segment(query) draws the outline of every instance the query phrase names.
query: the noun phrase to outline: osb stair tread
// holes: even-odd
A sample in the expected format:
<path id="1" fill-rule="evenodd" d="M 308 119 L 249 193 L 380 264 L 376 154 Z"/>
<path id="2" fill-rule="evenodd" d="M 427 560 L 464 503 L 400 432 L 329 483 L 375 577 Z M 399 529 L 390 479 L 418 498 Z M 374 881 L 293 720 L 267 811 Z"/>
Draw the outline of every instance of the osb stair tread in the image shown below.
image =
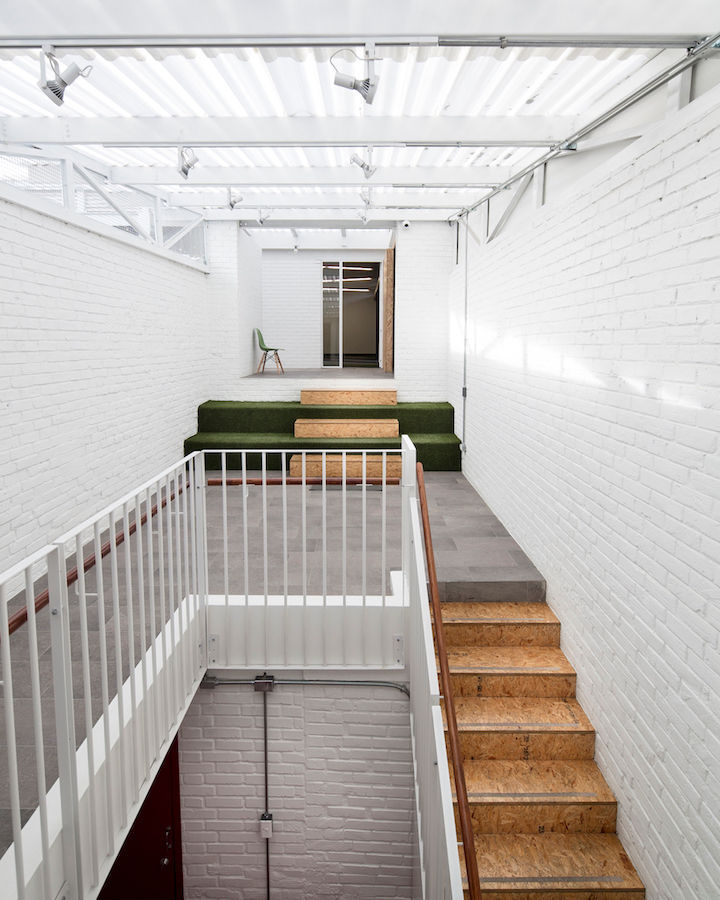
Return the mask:
<path id="1" fill-rule="evenodd" d="M 497 697 L 455 697 L 455 706 L 458 731 L 507 732 L 555 732 L 594 733 L 593 726 L 578 702 L 573 699 Z"/>
<path id="2" fill-rule="evenodd" d="M 565 804 L 576 803 L 615 803 L 615 797 L 595 763 L 588 760 L 543 760 L 533 761 L 511 760 L 467 760 L 463 763 L 469 803 L 488 803 L 511 804 L 532 802 Z"/>
<path id="3" fill-rule="evenodd" d="M 528 892 L 529 896 L 541 898 L 561 897 L 566 893 L 591 898 L 610 896 L 617 892 L 637 892 L 638 898 L 644 895 L 644 887 L 616 835 L 600 834 L 560 834 L 550 833 L 538 835 L 514 834 L 475 834 L 475 846 L 482 891 L 499 892 Z M 460 847 L 461 870 L 465 881 L 464 858 Z"/>
<path id="4" fill-rule="evenodd" d="M 576 674 L 574 669 L 560 649 L 555 647 L 473 646 L 475 647 L 447 647 L 448 661 L 451 673 L 494 674 L 528 675 L 541 674 L 572 676 Z"/>
<path id="5" fill-rule="evenodd" d="M 547 604 L 543 602 L 480 602 L 476 601 L 458 602 L 442 602 L 441 608 L 443 623 L 489 624 L 560 624 L 558 619 Z"/>

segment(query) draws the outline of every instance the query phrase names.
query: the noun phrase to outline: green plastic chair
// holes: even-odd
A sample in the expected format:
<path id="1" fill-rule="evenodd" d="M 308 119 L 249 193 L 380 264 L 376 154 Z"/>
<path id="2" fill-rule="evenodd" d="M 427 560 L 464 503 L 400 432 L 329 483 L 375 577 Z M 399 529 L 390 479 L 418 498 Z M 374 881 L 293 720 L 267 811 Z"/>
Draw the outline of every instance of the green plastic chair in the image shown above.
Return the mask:
<path id="1" fill-rule="evenodd" d="M 264 373 L 267 360 L 268 354 L 272 354 L 274 360 L 279 371 L 284 374 L 284 369 L 280 360 L 278 351 L 285 348 L 273 348 L 266 346 L 262 333 L 259 328 L 254 328 L 257 338 L 259 347 L 263 354 L 256 371 L 256 375 Z"/>

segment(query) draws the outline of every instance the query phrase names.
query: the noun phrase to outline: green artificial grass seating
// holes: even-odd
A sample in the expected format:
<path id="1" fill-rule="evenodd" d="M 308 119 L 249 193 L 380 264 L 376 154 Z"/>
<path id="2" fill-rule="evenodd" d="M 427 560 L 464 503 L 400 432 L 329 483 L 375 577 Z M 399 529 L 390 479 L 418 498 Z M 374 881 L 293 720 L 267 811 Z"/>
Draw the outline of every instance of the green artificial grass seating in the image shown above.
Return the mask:
<path id="1" fill-rule="evenodd" d="M 295 419 L 302 418 L 398 418 L 401 434 L 407 434 L 417 447 L 418 459 L 428 471 L 459 471 L 461 467 L 460 441 L 453 432 L 455 411 L 450 403 L 399 403 L 395 406 L 352 406 L 302 405 L 297 402 L 267 402 L 207 401 L 198 408 L 198 433 L 186 439 L 184 446 L 186 454 L 200 449 L 235 450 L 287 450 L 286 462 L 288 466 L 291 454 L 300 450 L 357 450 L 400 449 L 400 438 L 296 438 L 293 434 Z M 246 463 L 248 469 L 259 469 L 261 465 L 260 453 L 248 453 Z M 206 464 L 209 469 L 218 469 L 222 466 L 220 454 L 208 454 Z M 228 469 L 238 469 L 242 466 L 240 454 L 229 454 L 227 461 Z M 273 455 L 267 458 L 267 469 L 279 470 L 281 466 L 281 456 Z"/>

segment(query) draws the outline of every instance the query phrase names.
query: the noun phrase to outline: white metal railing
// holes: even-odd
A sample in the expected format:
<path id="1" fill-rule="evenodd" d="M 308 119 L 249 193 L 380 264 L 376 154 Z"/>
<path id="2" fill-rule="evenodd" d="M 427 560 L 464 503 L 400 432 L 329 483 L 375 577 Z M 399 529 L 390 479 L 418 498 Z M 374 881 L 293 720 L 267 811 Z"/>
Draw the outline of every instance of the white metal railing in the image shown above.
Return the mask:
<path id="1" fill-rule="evenodd" d="M 407 612 L 407 661 L 410 679 L 410 706 L 420 863 L 423 887 L 422 897 L 434 900 L 462 900 L 463 894 L 456 829 L 438 681 L 436 660 L 430 616 L 422 522 L 417 496 L 414 448 L 412 444 L 403 457 L 404 577 Z"/>
<path id="2" fill-rule="evenodd" d="M 206 258 L 205 222 L 203 217 L 185 207 L 169 207 L 158 192 L 113 183 L 108 168 L 96 161 L 79 161 L 76 155 L 60 149 L 49 149 L 7 146 L 0 147 L 0 183 L 24 192 L 28 197 L 62 206 L 69 212 L 79 214 L 109 227 L 133 234 L 150 244 L 205 262 Z"/>
<path id="3" fill-rule="evenodd" d="M 404 623 L 403 598 L 390 593 L 388 570 L 401 567 L 401 527 L 400 450 L 346 451 L 315 449 L 294 451 L 256 450 L 206 451 L 207 465 L 217 471 L 208 488 L 208 551 L 210 560 L 209 605 L 210 665 L 246 667 L 403 667 Z"/>
<path id="4" fill-rule="evenodd" d="M 0 652 L 3 676 L 4 724 L 13 842 L 0 861 L 0 884 L 9 900 L 95 899 L 208 666 L 216 668 L 408 668 L 411 686 L 412 733 L 424 896 L 436 900 L 460 897 L 458 859 L 425 580 L 423 543 L 417 505 L 414 445 L 404 436 L 401 450 L 345 451 L 228 450 L 193 453 L 0 577 Z M 21 811 L 37 806 L 25 824 Z"/>
<path id="5" fill-rule="evenodd" d="M 4 716 L 13 845 L 0 862 L 3 896 L 23 900 L 96 897 L 205 671 L 206 556 L 205 549 L 204 458 L 196 453 L 172 467 L 0 577 L 0 649 L 2 657 Z M 31 748 L 19 743 L 17 711 L 26 692 L 30 703 Z M 37 797 L 37 808 L 23 828 L 21 814 L 31 796 Z M 12 627 L 23 607 L 27 607 L 27 628 Z M 11 599 L 8 591 L 21 577 L 24 590 Z M 29 685 L 17 678 L 26 660 Z M 50 608 L 46 614 L 36 612 L 35 598 Z"/>

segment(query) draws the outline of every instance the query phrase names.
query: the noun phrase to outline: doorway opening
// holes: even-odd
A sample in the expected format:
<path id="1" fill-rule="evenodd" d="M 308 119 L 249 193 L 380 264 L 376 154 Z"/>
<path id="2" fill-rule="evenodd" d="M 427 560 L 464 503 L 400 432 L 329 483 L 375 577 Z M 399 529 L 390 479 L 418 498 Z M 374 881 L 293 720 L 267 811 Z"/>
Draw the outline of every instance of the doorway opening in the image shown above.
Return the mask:
<path id="1" fill-rule="evenodd" d="M 346 368 L 353 367 L 378 368 L 380 364 L 382 338 L 380 284 L 380 262 L 329 261 L 323 263 L 323 366 Z"/>

